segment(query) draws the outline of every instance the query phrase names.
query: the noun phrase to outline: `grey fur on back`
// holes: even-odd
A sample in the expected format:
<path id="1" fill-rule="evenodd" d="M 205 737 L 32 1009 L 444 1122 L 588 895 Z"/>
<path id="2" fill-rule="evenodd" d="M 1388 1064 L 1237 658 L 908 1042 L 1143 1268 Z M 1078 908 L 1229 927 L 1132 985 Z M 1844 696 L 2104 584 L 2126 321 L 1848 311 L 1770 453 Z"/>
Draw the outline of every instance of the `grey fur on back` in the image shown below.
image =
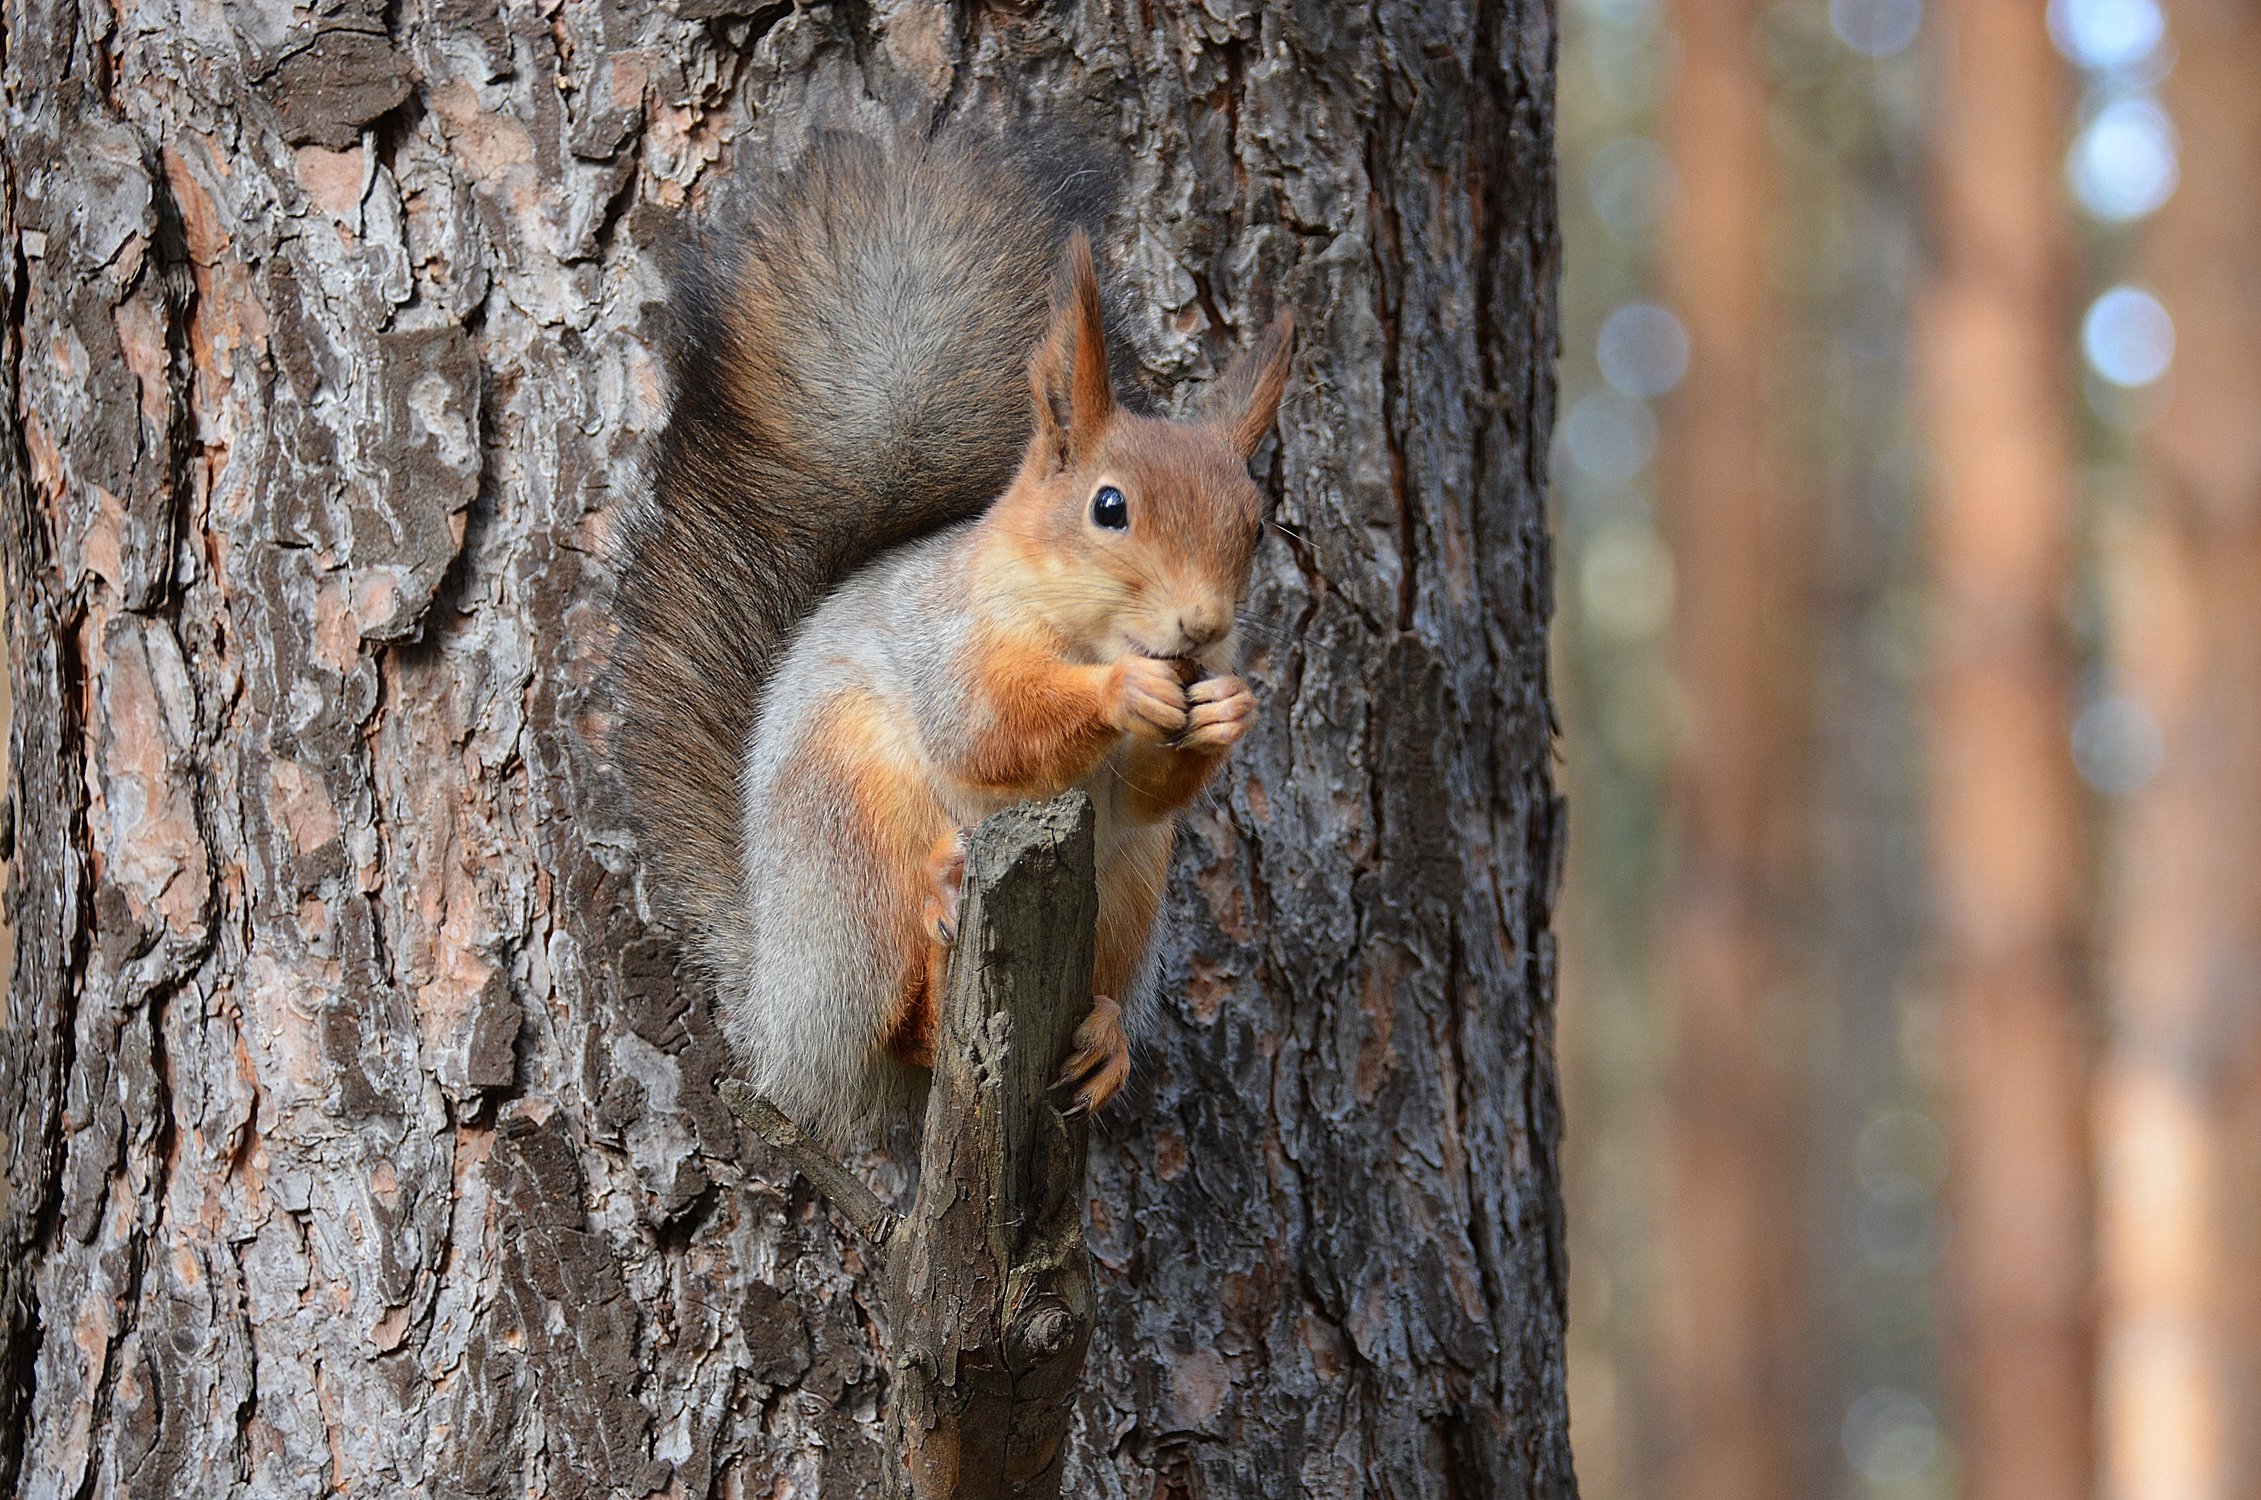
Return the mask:
<path id="1" fill-rule="evenodd" d="M 1046 330 L 1057 250 L 1071 227 L 1102 218 L 1112 186 L 1090 164 L 960 135 L 934 139 L 819 136 L 794 165 L 739 181 L 735 216 L 684 245 L 671 274 L 671 409 L 647 459 L 648 484 L 623 517 L 614 692 L 618 716 L 614 747 L 646 858 L 656 908 L 708 985 L 752 958 L 744 889 L 740 773 L 762 688 L 791 633 L 835 584 L 882 551 L 981 511 L 1006 485 L 1023 454 L 1031 420 L 1025 361 Z"/>

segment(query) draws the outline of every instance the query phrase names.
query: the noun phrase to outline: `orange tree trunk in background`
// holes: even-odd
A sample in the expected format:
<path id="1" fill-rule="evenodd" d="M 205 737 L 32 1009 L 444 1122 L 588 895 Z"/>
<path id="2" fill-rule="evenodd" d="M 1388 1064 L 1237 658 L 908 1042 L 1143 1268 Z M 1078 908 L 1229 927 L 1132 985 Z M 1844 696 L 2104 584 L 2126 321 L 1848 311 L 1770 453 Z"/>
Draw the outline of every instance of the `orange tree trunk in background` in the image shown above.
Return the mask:
<path id="1" fill-rule="evenodd" d="M 1946 1326 L 1965 1500 L 2062 1500 L 2091 1493 L 2093 1270 L 2087 1109 L 2093 1029 L 2084 1000 L 2081 947 L 2088 893 L 2083 794 L 2069 754 L 2071 655 L 2064 614 L 2074 554 L 2075 494 L 2069 300 L 2070 224 L 2060 177 L 2067 113 L 2066 72 L 2032 0 L 1971 0 L 1939 12 L 1939 84 L 1932 139 L 1935 264 L 1920 328 L 1934 473 L 1929 545 L 1936 595 L 1928 774 L 1940 954 L 1948 1020 L 1947 1105 L 1951 1154 Z"/>
<path id="2" fill-rule="evenodd" d="M 1070 114 L 1092 123 L 1128 176 L 1108 254 L 1148 373 L 1166 390 L 1205 373 L 1284 305 L 1303 333 L 1270 477 L 1295 540 L 1266 543 L 1252 601 L 1253 677 L 1266 714 L 1181 844 L 1162 1022 L 1130 1091 L 1095 1128 L 1089 1206 L 1100 1324 L 1069 1436 L 1068 1494 L 1568 1497 L 1549 916 L 1563 821 L 1549 782 L 1544 471 L 1553 408 L 1553 10 L 1545 0 L 1305 5 L 780 4 L 780 0 L 5 1 L 0 50 L 0 535 L 11 643 L 14 967 L 0 1037 L 0 1482 L 38 1500 L 241 1495 L 863 1496 L 884 1463 L 872 1269 L 804 1185 L 753 1157 L 710 1086 L 725 1058 L 707 1013 L 638 918 L 637 862 L 602 753 L 610 517 L 657 409 L 661 239 L 719 204 L 734 158 L 793 147 L 811 126 Z"/>
<path id="3" fill-rule="evenodd" d="M 2120 864 L 2111 966 L 2113 1038 L 2103 1096 L 2106 1297 L 2105 1400 L 2108 1494 L 2115 1500 L 2253 1500 L 2261 1495 L 2261 192 L 2261 9 L 2247 0 L 2185 0 L 2167 7 L 2176 61 L 2164 94 L 2181 139 L 2182 181 L 2155 223 L 2150 274 L 2176 325 L 2174 362 L 2149 441 L 2145 520 L 2129 589 L 2124 651 L 2130 692 L 2158 715 L 2165 753 L 2156 775 L 2130 799 Z"/>
<path id="4" fill-rule="evenodd" d="M 1672 774 L 1677 860 L 1665 914 L 1664 945 L 1674 1031 L 1665 1286 L 1666 1492 L 1680 1500 L 1793 1500 L 1808 1493 L 1801 1466 L 1806 1382 L 1800 1098 L 1778 1011 L 1791 976 L 1784 908 L 1799 857 L 1800 659 L 1800 545 L 1769 464 L 1768 364 L 1779 329 L 1769 275 L 1773 168 L 1767 124 L 1769 99 L 1754 29 L 1764 6 L 1755 0 L 1685 0 L 1670 11 L 1676 49 L 1663 126 L 1678 180 L 1665 269 L 1671 304 L 1690 330 L 1690 365 L 1666 412 L 1663 519 L 1676 569 L 1675 666 L 1687 713 Z"/>

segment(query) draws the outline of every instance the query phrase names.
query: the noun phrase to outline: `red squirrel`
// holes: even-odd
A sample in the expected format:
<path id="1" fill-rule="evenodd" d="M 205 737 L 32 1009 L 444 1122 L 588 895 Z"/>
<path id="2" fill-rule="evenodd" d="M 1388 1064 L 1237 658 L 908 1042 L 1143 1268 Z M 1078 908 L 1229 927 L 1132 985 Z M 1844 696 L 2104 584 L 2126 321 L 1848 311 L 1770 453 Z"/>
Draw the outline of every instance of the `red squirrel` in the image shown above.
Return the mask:
<path id="1" fill-rule="evenodd" d="M 1173 823 L 1255 721 L 1256 702 L 1235 671 L 1236 625 L 1265 511 L 1247 465 L 1274 422 L 1290 365 L 1293 320 L 1283 313 L 1177 421 L 1135 412 L 1119 398 L 1087 230 L 1091 176 L 985 141 L 825 138 L 754 193 L 752 213 L 691 249 L 674 272 L 673 403 L 623 527 L 616 750 L 649 857 L 657 912 L 680 933 L 752 1084 L 807 1129 L 834 1141 L 900 1116 L 922 1097 L 963 868 L 962 832 L 1002 806 L 1083 787 L 1097 804 L 1099 915 L 1093 1001 L 1056 1086 L 1066 1111 L 1098 1109 L 1126 1079 L 1129 1039 L 1153 1008 L 1153 927 L 1172 850 Z"/>

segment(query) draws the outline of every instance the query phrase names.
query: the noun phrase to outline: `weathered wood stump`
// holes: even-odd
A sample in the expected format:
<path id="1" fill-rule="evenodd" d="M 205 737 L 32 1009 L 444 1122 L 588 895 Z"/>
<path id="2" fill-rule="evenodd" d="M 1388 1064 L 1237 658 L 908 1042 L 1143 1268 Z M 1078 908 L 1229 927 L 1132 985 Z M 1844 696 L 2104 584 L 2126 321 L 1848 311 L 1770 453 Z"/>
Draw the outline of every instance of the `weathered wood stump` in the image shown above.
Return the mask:
<path id="1" fill-rule="evenodd" d="M 922 1141 L 919 1186 L 909 1213 L 900 1217 L 742 1082 L 722 1086 L 731 1106 L 833 1201 L 881 1256 L 892 1371 L 889 1494 L 917 1499 L 1058 1496 L 1067 1426 L 1093 1325 L 1093 1289 L 1082 1224 L 1087 1123 L 1062 1117 L 1047 1093 L 1072 1033 L 1090 1007 L 1096 909 L 1093 808 L 1088 796 L 1074 791 L 1051 802 L 1010 808 L 985 821 L 970 838 L 957 948 L 950 966 Z"/>

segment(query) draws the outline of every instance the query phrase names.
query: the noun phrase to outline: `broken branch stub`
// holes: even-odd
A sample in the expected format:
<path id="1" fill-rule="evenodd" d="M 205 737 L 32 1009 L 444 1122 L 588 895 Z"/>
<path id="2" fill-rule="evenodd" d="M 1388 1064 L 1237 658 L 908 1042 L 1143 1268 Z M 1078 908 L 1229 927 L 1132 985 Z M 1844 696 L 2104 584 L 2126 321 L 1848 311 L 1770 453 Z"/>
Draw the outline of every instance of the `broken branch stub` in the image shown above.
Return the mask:
<path id="1" fill-rule="evenodd" d="M 908 1214 L 899 1217 L 789 1118 L 740 1080 L 719 1084 L 725 1103 L 839 1208 L 883 1263 L 882 1298 L 892 1336 L 889 1495 L 902 1500 L 1051 1500 L 1059 1494 L 1066 1431 L 1093 1324 L 1093 1289 L 1082 1224 L 1087 1123 L 1060 1115 L 1049 1091 L 1075 1029 L 1090 1010 L 1096 915 L 1094 811 L 1088 795 L 1074 791 L 1049 803 L 1016 805 L 985 820 L 970 837 L 956 948 L 949 965 L 922 1142 L 919 1188 Z"/>
<path id="2" fill-rule="evenodd" d="M 1086 794 L 1075 791 L 1050 802 L 1013 807 L 986 820 L 970 837 L 957 943 L 949 968 L 923 1138 L 920 1188 L 887 1256 L 886 1287 L 895 1369 L 889 1434 L 903 1464 L 892 1493 L 921 1500 L 943 1497 L 1052 1497 L 1059 1493 L 1066 1430 L 1093 1323 L 1092 1281 L 1082 1226 L 1087 1125 L 1061 1117 L 1048 1092 L 1072 1033 L 1090 1009 L 1096 909 L 1093 806 Z"/>

